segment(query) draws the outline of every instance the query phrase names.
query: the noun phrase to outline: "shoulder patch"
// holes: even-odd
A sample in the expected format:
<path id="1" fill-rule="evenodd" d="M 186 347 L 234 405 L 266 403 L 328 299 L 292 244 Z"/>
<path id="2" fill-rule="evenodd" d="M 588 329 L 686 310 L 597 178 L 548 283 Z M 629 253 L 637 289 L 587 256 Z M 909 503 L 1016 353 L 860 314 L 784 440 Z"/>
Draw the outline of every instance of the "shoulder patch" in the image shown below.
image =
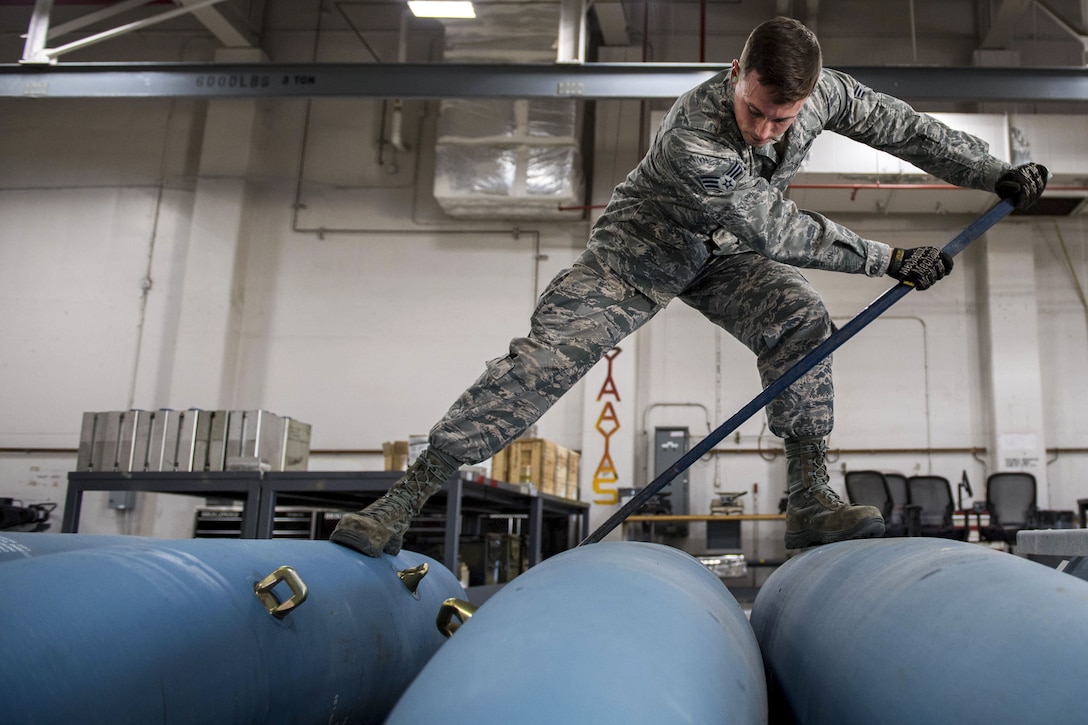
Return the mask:
<path id="1" fill-rule="evenodd" d="M 861 99 L 869 93 L 869 88 L 859 83 L 855 87 L 853 93 L 853 97 L 856 99 Z"/>
<path id="2" fill-rule="evenodd" d="M 739 162 L 735 161 L 722 174 L 707 174 L 699 176 L 699 181 L 707 192 L 714 193 L 719 193 L 732 191 L 736 187 L 739 180 L 744 172 L 744 166 Z"/>

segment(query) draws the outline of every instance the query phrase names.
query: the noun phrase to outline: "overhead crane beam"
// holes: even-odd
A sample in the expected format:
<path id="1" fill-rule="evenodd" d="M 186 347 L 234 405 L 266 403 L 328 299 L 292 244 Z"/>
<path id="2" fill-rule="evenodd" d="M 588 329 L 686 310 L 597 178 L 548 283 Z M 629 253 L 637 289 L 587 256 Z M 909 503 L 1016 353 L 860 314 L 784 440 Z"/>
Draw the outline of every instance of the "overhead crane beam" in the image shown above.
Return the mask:
<path id="1" fill-rule="evenodd" d="M 482 98 L 641 99 L 673 98 L 725 68 L 715 64 L 653 64 L 631 63 L 554 64 L 377 63 L 349 64 L 188 64 L 136 63 L 124 64 L 0 65 L 0 97 L 14 98 L 255 97 L 359 97 L 417 99 Z M 1026 68 L 859 66 L 840 68 L 870 87 L 909 101 L 984 102 L 1088 102 L 1088 67 L 1030 67 Z"/>

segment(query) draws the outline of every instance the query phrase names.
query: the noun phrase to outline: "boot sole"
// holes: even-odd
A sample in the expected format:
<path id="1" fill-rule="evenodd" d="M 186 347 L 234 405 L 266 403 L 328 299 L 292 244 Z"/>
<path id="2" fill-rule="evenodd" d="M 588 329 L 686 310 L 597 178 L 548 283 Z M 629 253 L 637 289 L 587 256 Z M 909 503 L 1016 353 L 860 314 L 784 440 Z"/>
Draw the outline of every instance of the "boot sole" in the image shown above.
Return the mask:
<path id="1" fill-rule="evenodd" d="M 822 532 L 810 529 L 786 534 L 785 545 L 787 549 L 796 549 L 848 540 L 879 537 L 885 533 L 885 524 L 883 519 L 879 517 L 871 517 L 863 520 L 850 529 L 842 531 Z"/>
<path id="2" fill-rule="evenodd" d="M 330 540 L 336 543 L 344 546 L 371 557 L 376 558 L 380 558 L 383 552 L 380 548 L 375 548 L 370 541 L 366 538 L 349 529 L 336 529 L 330 536 Z"/>

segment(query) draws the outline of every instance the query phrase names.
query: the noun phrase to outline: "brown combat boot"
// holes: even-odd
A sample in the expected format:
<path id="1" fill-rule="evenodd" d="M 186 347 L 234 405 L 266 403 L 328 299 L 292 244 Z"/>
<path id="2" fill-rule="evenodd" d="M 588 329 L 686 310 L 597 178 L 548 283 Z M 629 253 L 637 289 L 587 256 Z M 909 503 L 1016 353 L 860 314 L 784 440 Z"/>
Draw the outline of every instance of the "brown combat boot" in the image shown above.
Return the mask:
<path id="1" fill-rule="evenodd" d="M 885 530 L 883 517 L 877 507 L 847 504 L 829 487 L 825 459 L 826 444 L 820 436 L 786 440 L 788 498 L 785 543 L 788 550 L 852 539 L 882 536 Z"/>
<path id="2" fill-rule="evenodd" d="M 384 495 L 361 511 L 344 515 L 329 539 L 372 557 L 379 557 L 383 552 L 394 556 L 398 554 L 403 544 L 403 536 L 409 527 L 412 518 L 418 515 L 423 505 L 461 465 L 458 461 L 435 449 L 427 448 L 418 457 L 399 480 Z"/>

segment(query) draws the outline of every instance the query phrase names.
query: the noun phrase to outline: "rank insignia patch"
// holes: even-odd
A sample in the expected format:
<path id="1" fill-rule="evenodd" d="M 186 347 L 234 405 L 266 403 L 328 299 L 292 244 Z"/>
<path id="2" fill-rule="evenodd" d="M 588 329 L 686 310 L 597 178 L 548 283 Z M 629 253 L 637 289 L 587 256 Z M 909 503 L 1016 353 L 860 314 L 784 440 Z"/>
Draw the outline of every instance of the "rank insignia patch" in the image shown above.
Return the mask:
<path id="1" fill-rule="evenodd" d="M 732 191 L 736 187 L 738 182 L 744 171 L 743 165 L 739 162 L 734 162 L 725 172 L 719 175 L 709 174 L 699 176 L 700 182 L 706 190 L 711 193 L 719 193 Z"/>

